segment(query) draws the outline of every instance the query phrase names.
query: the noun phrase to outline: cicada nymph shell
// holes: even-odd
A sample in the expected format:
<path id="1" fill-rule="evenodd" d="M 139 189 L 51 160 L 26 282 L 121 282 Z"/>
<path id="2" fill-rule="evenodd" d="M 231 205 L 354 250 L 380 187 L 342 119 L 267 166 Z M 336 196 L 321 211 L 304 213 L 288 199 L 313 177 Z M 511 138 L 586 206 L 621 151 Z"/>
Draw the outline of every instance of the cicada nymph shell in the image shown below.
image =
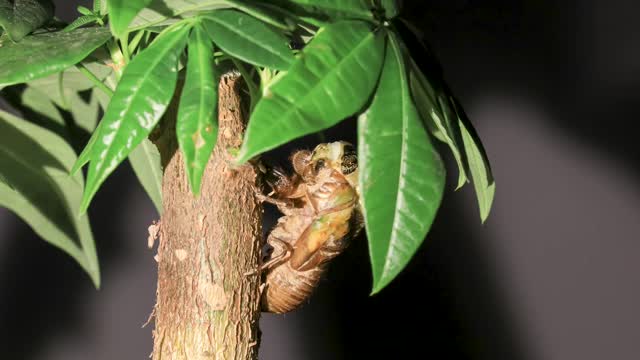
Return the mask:
<path id="1" fill-rule="evenodd" d="M 358 182 L 357 161 L 353 147 L 344 141 L 317 145 L 313 152 L 303 151 L 297 152 L 291 157 L 295 173 L 289 178 L 280 169 L 272 169 L 267 179 L 273 190 L 273 196 L 265 200 L 274 202 L 283 213 L 276 226 L 268 235 L 267 243 L 273 250 L 263 263 L 265 287 L 262 297 L 262 309 L 269 312 L 284 313 L 294 310 L 306 300 L 317 286 L 331 259 L 342 253 L 348 245 L 350 239 L 362 229 L 362 223 L 358 205 Z"/>

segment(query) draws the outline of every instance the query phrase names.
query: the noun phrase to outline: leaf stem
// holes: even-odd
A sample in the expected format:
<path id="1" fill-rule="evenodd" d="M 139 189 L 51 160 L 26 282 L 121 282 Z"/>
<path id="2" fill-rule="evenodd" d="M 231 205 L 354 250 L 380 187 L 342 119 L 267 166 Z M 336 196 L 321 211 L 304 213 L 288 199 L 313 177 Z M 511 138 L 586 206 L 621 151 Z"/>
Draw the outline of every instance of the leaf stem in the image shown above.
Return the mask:
<path id="1" fill-rule="evenodd" d="M 121 47 L 124 58 L 125 64 L 128 64 L 130 60 L 129 39 L 128 41 L 129 35 L 129 33 L 126 33 L 120 40 Z"/>
<path id="2" fill-rule="evenodd" d="M 80 65 L 77 65 L 78 70 L 90 80 L 94 85 L 102 90 L 110 97 L 112 97 L 114 93 L 115 92 L 111 89 L 105 84 L 94 74 L 83 64 L 78 64 Z"/>
<path id="3" fill-rule="evenodd" d="M 138 46 L 146 31 L 142 30 L 138 31 L 131 41 L 128 46 L 129 50 L 130 55 L 131 54 L 135 53 L 136 50 Z"/>
<path id="4" fill-rule="evenodd" d="M 118 42 L 114 39 L 107 41 L 107 46 L 109 51 L 112 62 L 111 66 L 114 70 L 115 77 L 118 82 L 122 74 L 124 63 L 123 55 L 120 48 L 117 43 Z"/>
<path id="5" fill-rule="evenodd" d="M 64 72 L 60 72 L 58 76 L 58 90 L 60 94 L 61 105 L 62 109 L 67 110 L 69 110 L 68 102 L 67 102 L 64 85 Z"/>

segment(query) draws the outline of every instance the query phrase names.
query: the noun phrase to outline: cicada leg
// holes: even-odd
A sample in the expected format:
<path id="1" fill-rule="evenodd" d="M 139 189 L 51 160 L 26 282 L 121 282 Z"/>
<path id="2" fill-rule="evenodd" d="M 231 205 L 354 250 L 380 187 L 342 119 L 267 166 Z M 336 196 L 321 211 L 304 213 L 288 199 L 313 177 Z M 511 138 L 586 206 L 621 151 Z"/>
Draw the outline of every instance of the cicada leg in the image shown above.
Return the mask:
<path id="1" fill-rule="evenodd" d="M 278 243 L 284 247 L 284 251 L 282 251 L 274 257 L 273 257 L 268 261 L 260 266 L 260 271 L 268 270 L 285 262 L 289 260 L 294 250 L 292 245 L 288 242 L 273 236 L 270 236 L 269 240 L 274 240 Z"/>
<path id="2" fill-rule="evenodd" d="M 355 205 L 356 201 L 357 200 L 353 199 L 343 204 L 339 205 L 338 205 L 334 207 L 322 210 L 316 213 L 318 217 L 328 214 L 344 210 Z"/>
<path id="3" fill-rule="evenodd" d="M 275 205 L 279 208 L 282 208 L 291 207 L 293 203 L 293 201 L 286 199 L 280 199 L 272 197 L 273 192 L 268 195 L 263 195 L 260 191 L 256 190 L 255 195 L 256 197 L 260 202 L 264 202 L 269 203 Z"/>
<path id="4" fill-rule="evenodd" d="M 273 257 L 268 261 L 262 264 L 256 269 L 250 271 L 244 274 L 246 276 L 252 276 L 258 274 L 264 270 L 268 270 L 285 262 L 289 260 L 293 252 L 293 248 L 291 244 L 283 240 L 273 236 L 269 236 L 269 240 L 274 240 L 278 243 L 284 247 L 284 251 L 282 251 L 274 257 Z"/>

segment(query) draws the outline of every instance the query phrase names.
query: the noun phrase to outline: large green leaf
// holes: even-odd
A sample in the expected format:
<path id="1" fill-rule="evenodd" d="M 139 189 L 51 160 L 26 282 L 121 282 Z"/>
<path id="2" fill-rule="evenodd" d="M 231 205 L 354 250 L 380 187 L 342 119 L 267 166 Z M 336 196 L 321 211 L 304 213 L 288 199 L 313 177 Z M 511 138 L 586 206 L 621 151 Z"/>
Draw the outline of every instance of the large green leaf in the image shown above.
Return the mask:
<path id="1" fill-rule="evenodd" d="M 67 32 L 72 31 L 76 29 L 89 24 L 96 23 L 97 19 L 98 18 L 94 15 L 87 15 L 76 18 L 73 22 L 72 22 L 65 27 L 62 31 Z"/>
<path id="2" fill-rule="evenodd" d="M 24 105 L 31 106 L 48 101 L 60 108 L 69 111 L 76 126 L 90 133 L 95 129 L 99 115 L 100 103 L 109 98 L 101 89 L 97 89 L 94 83 L 79 71 L 77 67 L 71 67 L 63 72 L 28 82 L 28 86 L 22 97 Z M 112 72 L 111 68 L 96 62 L 83 65 L 100 80 L 106 79 Z M 38 111 L 47 117 L 47 112 Z"/>
<path id="3" fill-rule="evenodd" d="M 385 16 L 387 19 L 391 19 L 399 15 L 401 6 L 400 7 L 399 0 L 381 0 L 380 2 L 382 7 L 384 11 Z"/>
<path id="4" fill-rule="evenodd" d="M 368 0 L 277 0 L 276 3 L 281 6 L 286 8 L 290 8 L 301 15 L 315 17 L 326 21 L 330 20 L 349 19 L 358 19 L 373 20 L 372 5 L 372 1 Z"/>
<path id="5" fill-rule="evenodd" d="M 70 92 L 66 98 L 67 104 L 67 109 L 63 110 L 49 97 L 47 93 L 35 87 L 27 86 L 21 93 L 15 92 L 11 89 L 7 89 L 6 96 L 12 104 L 18 105 L 25 118 L 31 122 L 54 132 L 65 139 L 71 144 L 78 140 L 78 130 L 83 130 L 81 136 L 92 132 L 97 122 L 99 114 L 99 102 L 93 91 L 89 91 L 86 99 L 75 92 Z"/>
<path id="6" fill-rule="evenodd" d="M 28 82 L 28 85 L 47 93 L 47 96 L 60 106 L 64 103 L 63 96 L 61 92 L 61 88 L 65 90 L 65 95 L 71 92 L 78 92 L 88 90 L 95 87 L 94 83 L 79 71 L 78 67 L 73 66 L 63 71 L 62 78 L 57 74 L 51 75 Z M 82 64 L 100 80 L 105 80 L 114 70 L 110 67 L 97 62 L 88 62 Z"/>
<path id="7" fill-rule="evenodd" d="M 249 123 L 244 142 L 236 161 L 243 162 L 263 152 L 274 148 L 300 136 L 327 128 L 362 109 L 368 101 L 377 81 L 384 55 L 384 37 L 382 32 L 373 31 L 369 25 L 363 22 L 351 21 L 344 21 L 330 25 L 319 33 L 306 47 L 287 73 L 265 90 L 263 96 L 256 106 Z"/>
<path id="8" fill-rule="evenodd" d="M 160 154 L 156 146 L 149 139 L 144 139 L 141 144 L 132 151 L 129 156 L 130 163 L 140 183 L 152 201 L 159 214 L 162 214 L 162 176 L 161 159 Z"/>
<path id="9" fill-rule="evenodd" d="M 34 30 L 40 27 L 53 17 L 54 13 L 54 7 L 50 0 L 0 0 L 0 29 L 4 28 L 11 40 L 18 42 L 25 36 Z"/>
<path id="10" fill-rule="evenodd" d="M 103 131 L 102 129 L 104 122 L 104 120 L 98 124 L 89 140 L 73 165 L 70 171 L 70 175 L 75 175 L 79 170 L 91 160 L 93 155 L 95 151 L 95 147 L 98 139 Z"/>
<path id="11" fill-rule="evenodd" d="M 402 20 L 393 22 L 394 29 L 400 33 L 408 49 L 420 59 L 420 70 L 412 60 L 412 86 L 413 94 L 424 121 L 436 137 L 449 145 L 457 161 L 460 172 L 458 187 L 466 182 L 466 178 L 470 176 L 473 181 L 479 203 L 481 220 L 485 221 L 489 214 L 494 197 L 495 187 L 488 160 L 481 143 L 462 107 L 455 98 L 444 80 L 442 68 L 435 58 L 433 52 L 422 40 L 416 29 L 406 22 Z M 420 102 L 419 97 L 425 100 Z"/>
<path id="12" fill-rule="evenodd" d="M 71 255 L 90 276 L 96 286 L 100 286 L 100 276 L 96 252 L 88 218 L 86 215 L 78 217 L 75 212 L 80 204 L 83 186 L 83 175 L 69 176 L 68 172 L 76 158 L 74 152 L 65 141 L 53 133 L 0 110 L 0 174 L 6 183 L 0 183 L 0 206 L 7 207 L 30 225 L 40 237 Z"/>
<path id="13" fill-rule="evenodd" d="M 108 0 L 94 0 L 93 3 L 93 12 L 99 14 L 104 15 L 108 14 Z"/>
<path id="14" fill-rule="evenodd" d="M 129 161 L 139 182 L 150 198 L 159 214 L 162 214 L 162 192 L 161 188 L 162 170 L 159 150 L 147 138 L 129 154 Z M 92 89 L 91 102 L 86 106 L 92 106 L 94 102 L 99 103 L 100 107 L 105 111 L 110 101 L 110 97 L 99 89 Z M 79 168 L 88 162 L 92 147 L 92 141 L 95 141 L 95 137 L 92 137 L 89 143 L 81 154 L 81 158 L 77 161 L 72 170 L 73 175 Z M 78 125 L 82 125 L 88 122 L 90 116 L 93 115 L 93 108 L 84 115 L 87 119 L 80 118 L 76 114 L 74 103 L 72 101 L 72 113 Z"/>
<path id="15" fill-rule="evenodd" d="M 233 1 L 221 0 L 152 0 L 145 9 L 139 12 L 135 19 L 130 24 L 130 31 L 137 30 L 152 26 L 163 25 L 169 24 L 176 21 L 176 17 L 188 17 L 193 16 L 203 11 L 227 8 L 233 7 Z"/>
<path id="16" fill-rule="evenodd" d="M 219 76 L 214 70 L 213 47 L 211 42 L 205 31 L 200 26 L 196 26 L 192 32 L 188 47 L 188 59 L 186 79 L 181 96 L 177 120 L 176 134 L 180 148 L 184 155 L 186 170 L 193 194 L 199 194 L 202 175 L 216 142 L 218 133 L 217 113 L 218 93 L 217 89 Z"/>
<path id="17" fill-rule="evenodd" d="M 26 83 L 26 87 L 20 86 L 12 86 L 2 91 L 3 98 L 19 109 L 27 120 L 54 132 L 75 146 L 83 140 L 83 136 L 92 133 L 100 116 L 100 107 L 103 102 L 108 102 L 108 96 L 99 89 L 94 88 L 95 85 L 79 72 L 76 68 L 72 67 L 61 73 L 50 75 L 46 77 Z M 111 72 L 111 68 L 95 63 L 85 64 L 90 69 L 101 79 Z"/>
<path id="18" fill-rule="evenodd" d="M 100 140 L 90 142 L 90 162 L 87 183 L 80 212 L 85 211 L 100 185 L 125 157 L 146 138 L 164 113 L 173 95 L 177 81 L 178 61 L 186 42 L 190 27 L 179 25 L 162 34 L 146 49 L 140 53 L 127 65 L 97 132 L 92 135 Z"/>
<path id="19" fill-rule="evenodd" d="M 455 106 L 451 101 L 452 93 L 445 81 L 442 68 L 431 49 L 422 39 L 418 29 L 402 19 L 396 19 L 393 23 L 393 27 L 401 36 L 403 41 L 402 45 L 409 63 L 410 80 L 413 98 L 422 118 L 432 135 L 448 145 L 458 166 L 458 179 L 456 190 L 468 182 L 469 168 L 463 147 L 462 133 L 458 124 L 458 117 L 456 113 Z M 420 60 L 419 65 L 413 58 Z"/>
<path id="20" fill-rule="evenodd" d="M 8 186 L 8 181 L 0 172 L 0 183 L 5 185 L 9 187 L 11 190 L 15 190 L 9 185 Z"/>
<path id="21" fill-rule="evenodd" d="M 66 123 L 61 111 L 47 95 L 47 93 L 43 92 L 36 88 L 30 87 L 26 87 L 19 96 L 19 99 L 14 99 L 14 96 L 18 95 L 13 92 L 13 88 L 8 89 L 2 94 L 11 104 L 20 108 L 24 116 L 29 121 L 37 124 L 55 132 L 61 135 L 55 128 L 66 128 Z M 65 133 L 63 137 L 68 137 L 69 133 Z M 47 119 L 40 119 L 42 117 Z"/>
<path id="22" fill-rule="evenodd" d="M 399 43 L 394 34 L 390 34 L 384 66 L 377 90 L 369 109 L 359 117 L 358 125 L 359 135 L 359 158 L 361 199 L 370 251 L 374 282 L 373 293 L 378 292 L 394 279 L 406 265 L 422 243 L 433 221 L 442 198 L 445 180 L 445 172 L 441 159 L 432 144 L 412 101 L 403 54 Z"/>
<path id="23" fill-rule="evenodd" d="M 478 200 L 480 213 L 481 221 L 485 222 L 489 215 L 495 194 L 495 183 L 487 156 L 479 137 L 456 99 L 450 98 L 455 107 L 458 118 L 467 157 L 469 163 L 469 167 Z"/>
<path id="24" fill-rule="evenodd" d="M 19 43 L 6 42 L 0 44 L 0 86 L 26 82 L 64 70 L 81 61 L 110 38 L 110 34 L 107 28 L 82 28 L 69 32 L 57 32 L 34 35 L 26 37 Z"/>
<path id="25" fill-rule="evenodd" d="M 286 37 L 260 21 L 244 13 L 234 10 L 218 10 L 205 15 L 204 24 L 212 40 L 223 50 L 228 54 L 252 64 L 275 69 L 284 70 L 289 68 L 294 59 L 292 51 L 288 47 L 288 41 Z"/>
<path id="26" fill-rule="evenodd" d="M 422 118 L 433 131 L 438 139 L 447 144 L 451 151 L 458 166 L 459 175 L 456 189 L 461 188 L 467 181 L 467 166 L 461 150 L 462 138 L 457 116 L 448 98 L 447 92 L 443 88 L 438 92 L 434 89 L 415 63 L 411 59 L 410 76 L 410 81 L 413 97 L 418 110 Z"/>
<path id="27" fill-rule="evenodd" d="M 136 15 L 149 4 L 152 0 L 108 0 L 107 4 L 109 15 L 109 21 L 112 33 L 118 38 L 122 38 L 128 34 L 127 28 Z"/>
<path id="28" fill-rule="evenodd" d="M 256 2 L 252 0 L 227 0 L 232 4 L 233 8 L 240 10 L 258 19 L 264 23 L 289 32 L 294 31 L 296 28 L 295 20 L 292 15 L 287 9 L 283 9 L 269 2 Z"/>

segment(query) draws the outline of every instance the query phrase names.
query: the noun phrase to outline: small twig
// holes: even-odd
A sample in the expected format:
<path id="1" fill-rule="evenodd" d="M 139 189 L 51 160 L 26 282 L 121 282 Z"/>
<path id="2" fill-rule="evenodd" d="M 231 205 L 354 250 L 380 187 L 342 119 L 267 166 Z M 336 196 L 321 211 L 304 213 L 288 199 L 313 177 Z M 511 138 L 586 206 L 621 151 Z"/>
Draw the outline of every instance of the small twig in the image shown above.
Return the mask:
<path id="1" fill-rule="evenodd" d="M 97 87 L 103 91 L 110 97 L 112 97 L 114 93 L 115 92 L 111 89 L 105 84 L 94 74 L 83 64 L 79 64 L 81 65 L 77 66 L 78 70 L 84 75 Z"/>

